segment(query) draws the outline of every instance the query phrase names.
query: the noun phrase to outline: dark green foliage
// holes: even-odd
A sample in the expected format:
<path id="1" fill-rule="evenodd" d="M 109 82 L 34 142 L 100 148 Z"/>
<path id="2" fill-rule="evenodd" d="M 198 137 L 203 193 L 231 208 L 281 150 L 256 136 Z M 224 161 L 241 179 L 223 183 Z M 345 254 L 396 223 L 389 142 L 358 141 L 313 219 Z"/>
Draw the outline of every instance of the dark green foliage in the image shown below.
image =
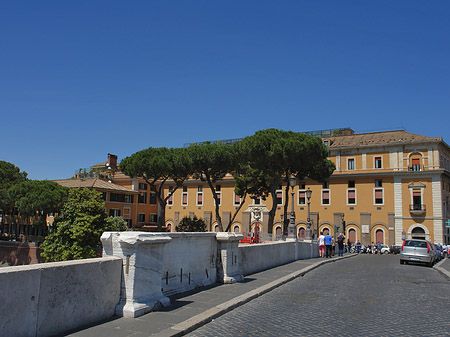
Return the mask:
<path id="1" fill-rule="evenodd" d="M 293 175 L 300 179 L 307 177 L 319 181 L 326 179 L 331 175 L 335 168 L 333 163 L 327 159 L 328 151 L 319 137 L 294 132 L 275 129 L 269 129 L 256 132 L 253 136 L 246 137 L 241 142 L 236 144 L 237 151 L 240 152 L 240 158 L 246 158 L 245 162 L 248 166 L 247 174 L 248 190 L 255 195 L 265 199 L 268 195 L 272 195 L 273 203 L 272 208 L 269 213 L 269 229 L 273 225 L 276 208 L 276 190 L 282 185 L 286 185 L 286 190 L 285 215 L 287 212 L 287 206 L 289 201 L 287 184 L 289 176 Z"/>
<path id="2" fill-rule="evenodd" d="M 100 238 L 103 232 L 115 229 L 114 220 L 108 220 L 100 193 L 96 191 L 87 189 L 71 189 L 68 198 L 63 206 L 59 215 L 55 220 L 56 230 L 49 234 L 41 246 L 43 250 L 42 256 L 48 261 L 57 261 L 88 258 L 92 258 L 98 256 L 99 248 L 101 245 Z"/>
<path id="3" fill-rule="evenodd" d="M 110 216 L 106 219 L 107 223 L 108 231 L 125 231 L 128 229 L 127 224 L 127 223 L 122 217 L 118 216 Z"/>
<path id="4" fill-rule="evenodd" d="M 164 196 L 162 192 L 164 184 L 169 178 L 175 182 L 174 192 L 187 178 L 191 171 L 191 164 L 187 149 L 181 148 L 163 148 L 150 148 L 143 150 L 123 159 L 120 164 L 120 168 L 122 172 L 131 177 L 141 177 L 151 186 L 155 188 L 159 205 L 158 210 L 158 226 L 161 228 L 165 223 L 165 208 L 170 195 Z"/>
<path id="5" fill-rule="evenodd" d="M 206 225 L 203 219 L 199 218 L 198 217 L 194 215 L 192 219 L 186 216 L 180 221 L 179 225 L 176 226 L 176 231 L 179 232 L 206 232 Z"/>
<path id="6" fill-rule="evenodd" d="M 0 210 L 8 210 L 14 207 L 14 200 L 10 197 L 9 189 L 15 185 L 27 179 L 27 172 L 20 172 L 20 169 L 14 165 L 8 162 L 4 161 L 0 161 Z"/>
<path id="7" fill-rule="evenodd" d="M 53 212 L 57 213 L 67 197 L 68 189 L 52 181 L 27 180 L 19 183 L 10 188 L 9 192 L 11 197 L 15 201 L 15 205 L 22 216 L 35 216 L 37 211 L 44 216 Z"/>
<path id="8" fill-rule="evenodd" d="M 223 226 L 219 211 L 219 204 L 214 183 L 224 177 L 225 175 L 233 170 L 236 163 L 234 152 L 234 148 L 230 145 L 224 145 L 207 143 L 205 144 L 192 146 L 188 148 L 189 156 L 192 166 L 192 176 L 203 181 L 207 182 L 215 202 L 215 208 L 216 218 L 220 231 L 223 231 Z"/>

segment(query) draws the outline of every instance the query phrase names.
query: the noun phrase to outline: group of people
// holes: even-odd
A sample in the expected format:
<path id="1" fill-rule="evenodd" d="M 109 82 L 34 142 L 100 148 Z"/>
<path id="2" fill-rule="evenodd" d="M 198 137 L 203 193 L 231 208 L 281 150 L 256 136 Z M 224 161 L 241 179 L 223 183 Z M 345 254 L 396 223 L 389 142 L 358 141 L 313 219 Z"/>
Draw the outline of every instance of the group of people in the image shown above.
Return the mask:
<path id="1" fill-rule="evenodd" d="M 334 254 L 333 248 L 335 244 L 333 237 L 328 233 L 324 234 L 322 230 L 317 241 L 319 246 L 319 257 L 331 258 Z M 338 256 L 343 256 L 344 251 L 346 248 L 347 253 L 350 253 L 350 248 L 353 246 L 349 238 L 346 244 L 344 233 L 340 233 L 336 240 L 338 253 Z M 375 246 L 373 243 L 368 247 L 371 253 L 376 254 L 381 254 L 381 250 L 382 246 L 379 241 Z M 362 252 L 362 245 L 359 240 L 355 243 L 356 251 L 358 254 Z"/>
<path id="2" fill-rule="evenodd" d="M 328 233 L 327 232 L 325 236 L 322 230 L 317 241 L 319 246 L 319 257 L 322 257 L 331 258 L 333 254 L 333 250 L 334 240 L 332 236 Z M 343 256 L 345 243 L 345 237 L 343 233 L 340 233 L 336 240 L 337 244 L 338 252 L 338 256 Z M 348 245 L 350 242 L 349 240 Z"/>

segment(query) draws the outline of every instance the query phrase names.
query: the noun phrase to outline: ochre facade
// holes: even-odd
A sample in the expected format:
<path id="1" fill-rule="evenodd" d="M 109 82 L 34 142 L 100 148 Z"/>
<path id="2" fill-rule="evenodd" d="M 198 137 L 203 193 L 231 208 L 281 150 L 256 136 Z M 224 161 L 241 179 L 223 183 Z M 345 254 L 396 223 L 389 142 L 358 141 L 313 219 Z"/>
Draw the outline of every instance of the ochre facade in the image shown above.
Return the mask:
<path id="1" fill-rule="evenodd" d="M 294 188 L 294 204 L 296 219 L 296 229 L 299 237 L 304 237 L 307 220 L 307 201 L 304 193 L 308 188 L 313 192 L 310 200 L 311 228 L 316 238 L 320 231 L 327 230 L 332 234 L 343 231 L 343 220 L 346 224 L 345 236 L 354 242 L 359 241 L 366 245 L 379 242 L 391 245 L 400 245 L 404 238 L 426 238 L 437 243 L 449 243 L 450 147 L 440 138 L 427 137 L 402 131 L 359 134 L 322 138 L 329 151 L 329 159 L 335 163 L 337 169 L 324 184 L 309 179 L 299 180 Z M 166 224 L 172 231 L 183 217 L 195 215 L 204 219 L 211 231 L 217 230 L 214 202 L 211 191 L 206 183 L 198 180 L 188 180 L 182 188 L 178 188 L 173 194 L 171 203 L 166 207 Z M 288 217 L 291 207 L 291 188 L 286 196 L 286 186 L 281 186 L 279 191 L 280 203 L 277 208 L 274 225 L 268 228 L 268 211 L 273 205 L 270 197 L 266 200 L 255 200 L 248 197 L 232 225 L 229 231 L 252 232 L 257 225 L 264 236 L 273 239 L 276 235 L 280 235 L 286 198 L 289 197 Z M 233 178 L 229 175 L 215 184 L 221 195 L 220 214 L 225 228 L 239 205 L 235 201 Z M 165 184 L 164 195 L 168 195 L 171 184 Z"/>

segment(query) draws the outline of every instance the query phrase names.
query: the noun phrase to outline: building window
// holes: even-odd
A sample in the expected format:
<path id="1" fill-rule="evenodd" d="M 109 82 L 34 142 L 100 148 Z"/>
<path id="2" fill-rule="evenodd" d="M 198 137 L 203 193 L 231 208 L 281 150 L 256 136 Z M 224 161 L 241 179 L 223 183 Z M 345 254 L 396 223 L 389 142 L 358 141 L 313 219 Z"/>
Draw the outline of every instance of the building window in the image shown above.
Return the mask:
<path id="1" fill-rule="evenodd" d="M 348 189 L 347 192 L 347 205 L 356 205 L 356 189 Z"/>
<path id="2" fill-rule="evenodd" d="M 374 195 L 375 205 L 382 205 L 384 204 L 383 193 L 383 189 L 381 188 L 377 188 L 375 189 L 374 190 Z"/>
<path id="3" fill-rule="evenodd" d="M 283 191 L 282 189 L 278 189 L 277 191 L 276 189 L 276 201 L 277 205 L 283 205 Z"/>
<path id="4" fill-rule="evenodd" d="M 138 203 L 144 204 L 147 203 L 147 193 L 145 192 L 141 193 L 140 192 L 138 199 Z"/>
<path id="5" fill-rule="evenodd" d="M 330 190 L 322 190 L 322 205 L 325 206 L 330 205 Z"/>
<path id="6" fill-rule="evenodd" d="M 198 193 L 197 191 L 196 205 L 199 206 L 203 206 L 203 193 L 204 192 L 200 191 Z"/>
<path id="7" fill-rule="evenodd" d="M 411 170 L 414 171 L 419 171 L 421 170 L 420 159 L 418 158 L 414 158 L 413 160 L 412 158 L 411 165 Z"/>
<path id="8" fill-rule="evenodd" d="M 155 185 L 151 185 L 150 188 L 151 191 L 156 192 L 156 186 Z"/>
<path id="9" fill-rule="evenodd" d="M 323 184 L 322 188 L 325 189 L 329 189 L 329 183 L 330 182 L 327 181 L 323 182 Z"/>
<path id="10" fill-rule="evenodd" d="M 378 156 L 379 157 L 375 157 L 374 160 L 374 165 L 375 163 L 374 167 L 377 169 L 381 169 L 382 167 L 382 157 Z"/>
<path id="11" fill-rule="evenodd" d="M 355 181 L 351 180 L 349 181 L 348 182 L 348 188 L 355 188 Z"/>
<path id="12" fill-rule="evenodd" d="M 329 141 L 327 140 L 325 140 L 324 143 L 325 146 L 329 146 Z"/>
<path id="13" fill-rule="evenodd" d="M 382 187 L 382 180 L 380 179 L 376 179 L 375 182 L 375 187 Z"/>
<path id="14" fill-rule="evenodd" d="M 298 204 L 299 206 L 304 205 L 306 205 L 306 191 L 304 190 L 299 190 L 298 193 Z"/>
<path id="15" fill-rule="evenodd" d="M 198 192 L 202 192 L 203 190 L 203 186 L 202 185 L 198 185 Z"/>
<path id="16" fill-rule="evenodd" d="M 234 206 L 239 206 L 241 202 L 241 197 L 235 193 L 234 194 L 234 203 L 233 201 Z"/>
<path id="17" fill-rule="evenodd" d="M 129 207 L 124 207 L 123 212 L 123 217 L 126 218 L 130 218 L 131 210 Z"/>
<path id="18" fill-rule="evenodd" d="M 261 197 L 259 196 L 254 196 L 253 199 L 253 204 L 256 205 L 260 205 L 261 203 Z"/>
<path id="19" fill-rule="evenodd" d="M 122 194 L 114 193 L 110 193 L 110 201 L 113 202 L 132 203 L 133 203 L 133 195 Z"/>
<path id="20" fill-rule="evenodd" d="M 157 214 L 150 214 L 150 223 L 157 223 Z"/>
<path id="21" fill-rule="evenodd" d="M 354 170 L 355 168 L 355 159 L 353 158 L 348 158 L 347 163 L 347 169 L 350 170 Z"/>
<path id="22" fill-rule="evenodd" d="M 118 216 L 116 217 L 120 216 L 120 210 L 118 209 L 110 209 L 109 212 L 109 216 L 115 217 Z"/>
<path id="23" fill-rule="evenodd" d="M 145 221 L 145 214 L 141 213 L 139 214 L 138 215 L 138 222 L 140 223 L 144 223 Z"/>
<path id="24" fill-rule="evenodd" d="M 147 190 L 147 184 L 145 183 L 139 183 L 139 189 L 142 190 Z"/>
<path id="25" fill-rule="evenodd" d="M 102 200 L 105 201 L 107 200 L 107 192 L 102 192 Z"/>
<path id="26" fill-rule="evenodd" d="M 149 200 L 150 198 L 149 203 L 152 205 L 156 205 L 157 203 L 157 197 L 156 192 L 150 192 L 150 196 Z"/>
<path id="27" fill-rule="evenodd" d="M 422 208 L 422 196 L 421 189 L 413 189 L 413 210 L 421 210 Z"/>
<path id="28" fill-rule="evenodd" d="M 188 204 L 188 197 L 187 186 L 183 186 L 183 191 L 181 197 L 181 202 L 182 206 L 187 206 Z"/>
<path id="29" fill-rule="evenodd" d="M 168 193 L 169 197 L 167 201 L 167 204 L 170 206 L 174 205 L 173 204 L 173 186 L 169 186 L 169 191 Z"/>
<path id="30" fill-rule="evenodd" d="M 306 189 L 306 185 L 305 182 L 300 182 L 299 185 L 299 189 L 304 190 Z"/>

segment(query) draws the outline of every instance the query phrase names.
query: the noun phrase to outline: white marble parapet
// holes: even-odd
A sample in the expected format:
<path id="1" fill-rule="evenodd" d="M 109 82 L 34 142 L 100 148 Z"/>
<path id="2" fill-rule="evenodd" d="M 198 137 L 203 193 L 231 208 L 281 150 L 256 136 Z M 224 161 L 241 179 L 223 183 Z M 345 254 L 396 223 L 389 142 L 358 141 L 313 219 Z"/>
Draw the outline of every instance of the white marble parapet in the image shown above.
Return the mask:
<path id="1" fill-rule="evenodd" d="M 160 306 L 166 306 L 170 304 L 169 298 L 164 295 L 161 290 L 161 283 L 163 267 L 163 257 L 164 245 L 170 241 L 170 237 L 161 233 L 156 234 L 141 232 L 105 232 L 101 238 L 104 249 L 104 255 L 110 255 L 122 258 L 123 264 L 122 280 L 120 301 L 116 308 L 116 314 L 120 316 L 129 317 L 137 317 L 149 312 Z"/>
<path id="2" fill-rule="evenodd" d="M 243 280 L 243 276 L 240 272 L 239 266 L 240 260 L 240 253 L 238 245 L 239 241 L 243 239 L 243 235 L 239 233 L 234 233 L 220 232 L 216 234 L 216 239 L 218 242 L 218 266 L 217 270 L 218 276 L 218 281 L 224 283 L 231 283 L 238 282 Z"/>

